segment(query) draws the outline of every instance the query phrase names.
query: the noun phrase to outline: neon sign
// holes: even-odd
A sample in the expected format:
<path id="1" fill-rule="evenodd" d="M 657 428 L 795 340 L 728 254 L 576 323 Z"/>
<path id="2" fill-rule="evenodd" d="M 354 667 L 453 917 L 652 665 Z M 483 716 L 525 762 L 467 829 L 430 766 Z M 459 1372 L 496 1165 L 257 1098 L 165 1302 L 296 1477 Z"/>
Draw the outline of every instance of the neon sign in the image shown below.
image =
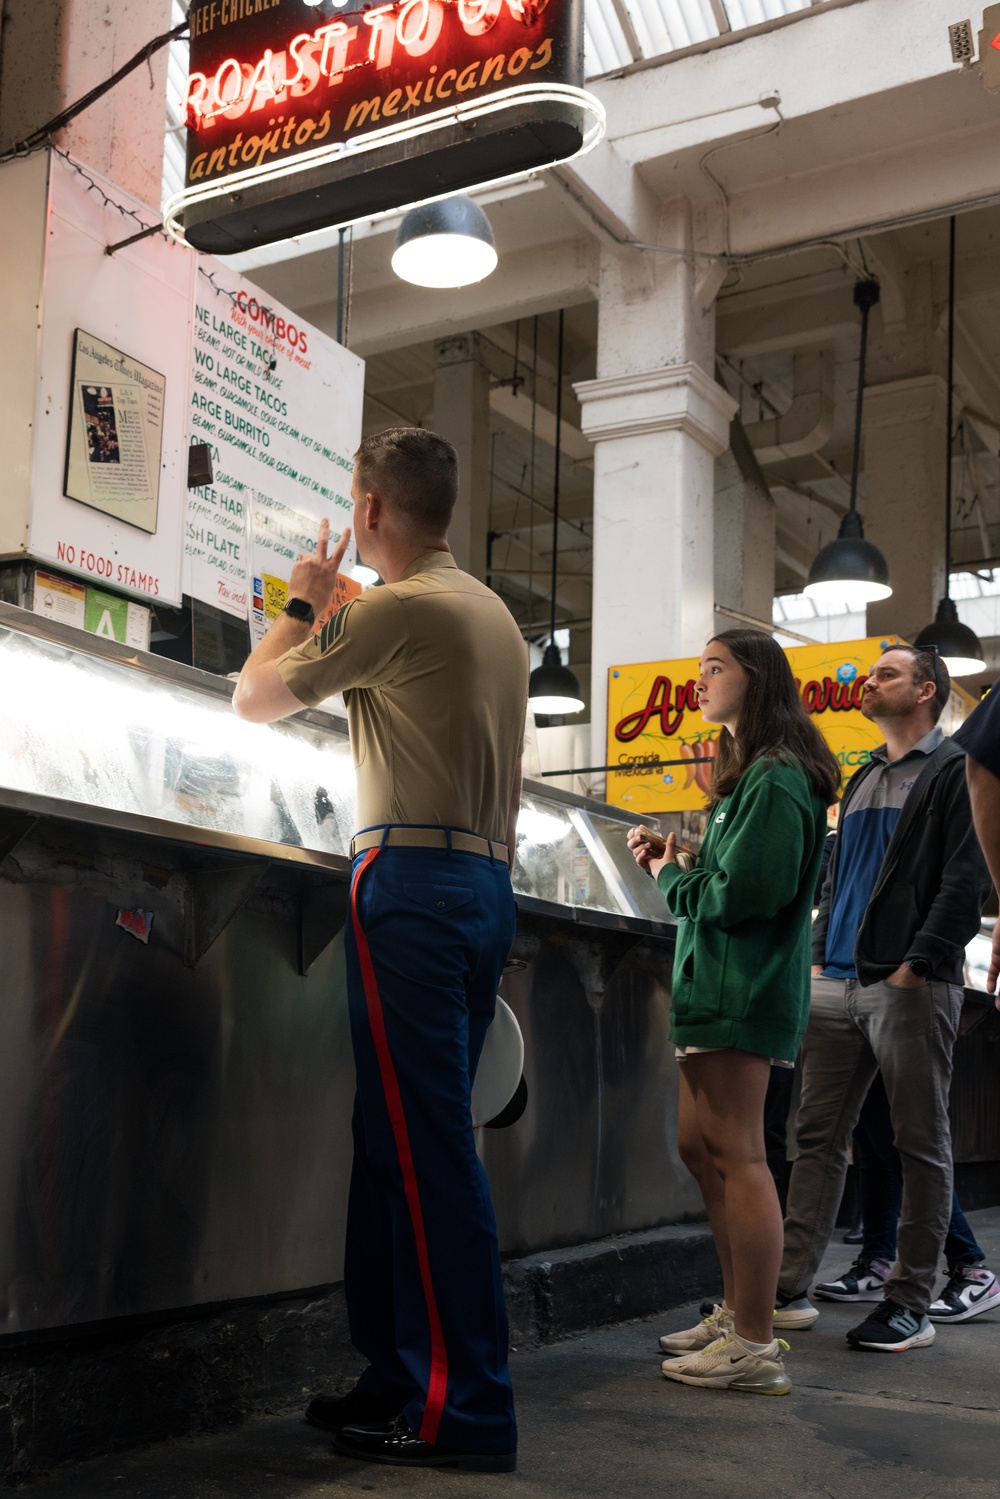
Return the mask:
<path id="1" fill-rule="evenodd" d="M 197 247 L 221 254 L 390 209 L 566 159 L 595 142 L 603 131 L 603 110 L 582 88 L 582 0 L 395 0 L 327 15 L 330 0 L 321 8 L 293 0 L 202 0 L 191 7 L 191 69 L 181 103 L 189 133 L 185 190 L 167 209 L 167 227 Z"/>

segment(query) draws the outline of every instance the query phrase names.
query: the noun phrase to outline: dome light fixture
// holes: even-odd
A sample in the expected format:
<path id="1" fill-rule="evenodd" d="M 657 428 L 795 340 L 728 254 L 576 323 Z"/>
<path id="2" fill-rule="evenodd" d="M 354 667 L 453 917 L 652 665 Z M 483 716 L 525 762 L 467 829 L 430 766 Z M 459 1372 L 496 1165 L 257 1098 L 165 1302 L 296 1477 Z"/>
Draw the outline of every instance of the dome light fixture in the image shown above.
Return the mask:
<path id="1" fill-rule="evenodd" d="M 869 603 L 889 597 L 892 593 L 886 560 L 878 548 L 864 538 L 861 518 L 855 509 L 851 507 L 844 516 L 836 539 L 822 548 L 812 563 L 804 592 L 813 600 L 820 612 L 840 604 L 846 605 L 849 612 L 861 611 Z"/>
<path id="2" fill-rule="evenodd" d="M 560 651 L 555 642 L 556 622 L 556 596 L 558 565 L 558 539 L 561 451 L 561 424 L 564 338 L 564 310 L 559 310 L 556 388 L 555 449 L 553 488 L 553 523 L 552 546 L 550 641 L 544 652 L 542 665 L 531 672 L 529 683 L 529 703 L 536 714 L 561 715 L 579 713 L 585 706 L 578 680 L 569 667 L 563 665 Z"/>
<path id="3" fill-rule="evenodd" d="M 939 603 L 934 623 L 924 628 L 916 637 L 915 646 L 920 649 L 934 648 L 947 667 L 951 676 L 958 677 L 976 674 L 984 670 L 986 665 L 982 645 L 974 631 L 960 621 L 954 601 L 947 593 Z"/>
<path id="4" fill-rule="evenodd" d="M 822 548 L 813 561 L 804 591 L 820 609 L 835 604 L 845 604 L 851 612 L 860 610 L 868 604 L 889 597 L 892 592 L 886 560 L 878 548 L 864 538 L 862 520 L 856 509 L 860 453 L 869 311 L 879 302 L 880 290 L 877 280 L 859 280 L 854 287 L 854 302 L 861 312 L 861 333 L 852 471 L 849 508 L 841 523 L 837 538 Z"/>
<path id="5" fill-rule="evenodd" d="M 483 210 L 467 196 L 455 196 L 413 207 L 405 214 L 397 232 L 391 263 L 393 271 L 401 279 L 417 286 L 436 289 L 457 288 L 480 282 L 495 269 L 498 262 L 491 226 Z"/>
<path id="6" fill-rule="evenodd" d="M 559 648 L 552 640 L 544 652 L 542 665 L 530 673 L 529 700 L 535 714 L 558 715 L 577 713 L 585 707 L 584 701 L 581 697 L 578 679 L 568 667 L 563 665 Z"/>
<path id="7" fill-rule="evenodd" d="M 950 218 L 949 250 L 949 299 L 946 418 L 945 521 L 945 593 L 938 606 L 934 623 L 921 630 L 914 643 L 919 648 L 931 648 L 937 651 L 952 676 L 967 676 L 985 670 L 986 662 L 982 645 L 974 631 L 960 621 L 955 603 L 950 596 L 952 446 L 953 411 L 955 264 L 955 215 Z"/>
<path id="8" fill-rule="evenodd" d="M 378 581 L 379 575 L 376 570 L 358 561 L 351 569 L 350 576 L 355 582 L 360 583 L 363 589 L 367 589 Z"/>

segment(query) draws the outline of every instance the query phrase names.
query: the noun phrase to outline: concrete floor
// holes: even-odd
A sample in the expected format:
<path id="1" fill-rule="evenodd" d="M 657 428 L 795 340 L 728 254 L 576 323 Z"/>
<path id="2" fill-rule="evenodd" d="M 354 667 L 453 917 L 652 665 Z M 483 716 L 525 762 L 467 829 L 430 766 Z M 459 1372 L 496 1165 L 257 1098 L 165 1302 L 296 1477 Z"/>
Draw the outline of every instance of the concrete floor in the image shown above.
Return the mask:
<path id="1" fill-rule="evenodd" d="M 514 1356 L 513 1369 L 521 1429 L 519 1471 L 508 1477 L 391 1469 L 350 1462 L 333 1455 L 328 1437 L 288 1415 L 262 1418 L 237 1429 L 77 1465 L 30 1485 L 33 1499 L 307 1499 L 367 1494 L 432 1499 L 572 1499 L 642 1499 L 667 1494 L 689 1499 L 946 1499 L 1000 1499 L 1000 1314 L 986 1314 L 965 1325 L 939 1328 L 934 1346 L 900 1355 L 851 1352 L 843 1334 L 864 1315 L 855 1307 L 826 1304 L 813 1331 L 787 1334 L 793 1394 L 781 1399 L 740 1396 L 668 1383 L 659 1373 L 658 1334 L 692 1322 L 691 1308 Z M 1000 1270 L 1000 1208 L 969 1215 L 991 1266 Z M 855 1250 L 836 1243 L 823 1271 L 846 1268 Z"/>

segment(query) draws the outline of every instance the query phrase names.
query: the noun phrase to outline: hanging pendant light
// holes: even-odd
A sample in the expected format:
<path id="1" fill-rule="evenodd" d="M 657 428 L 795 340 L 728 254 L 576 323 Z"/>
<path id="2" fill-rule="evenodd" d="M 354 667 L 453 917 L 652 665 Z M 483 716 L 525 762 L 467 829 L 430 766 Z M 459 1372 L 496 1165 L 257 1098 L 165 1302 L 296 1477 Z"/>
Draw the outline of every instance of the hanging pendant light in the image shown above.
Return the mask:
<path id="1" fill-rule="evenodd" d="M 498 262 L 491 226 L 485 213 L 473 200 L 465 196 L 453 197 L 417 206 L 405 214 L 397 232 L 391 263 L 395 275 L 412 284 L 429 288 L 458 288 L 481 281 L 495 269 Z"/>
<path id="2" fill-rule="evenodd" d="M 535 714 L 560 715 L 576 713 L 584 708 L 579 682 L 573 672 L 562 664 L 561 654 L 555 642 L 561 443 L 561 424 L 564 328 L 564 311 L 559 311 L 555 424 L 555 458 L 553 488 L 553 516 L 550 641 L 544 652 L 542 665 L 532 672 L 529 681 L 529 702 Z"/>
<path id="3" fill-rule="evenodd" d="M 986 662 L 982 645 L 974 631 L 959 620 L 956 606 L 950 595 L 951 537 L 951 509 L 954 331 L 955 273 L 955 215 L 950 218 L 949 248 L 949 298 L 946 413 L 945 534 L 945 593 L 937 609 L 934 623 L 924 628 L 915 639 L 916 647 L 935 649 L 953 676 L 965 676 L 985 670 Z"/>
<path id="4" fill-rule="evenodd" d="M 822 610 L 833 605 L 845 605 L 852 612 L 862 609 L 869 603 L 889 597 L 892 592 L 886 560 L 878 548 L 864 538 L 862 520 L 856 509 L 860 453 L 869 312 L 879 301 L 879 284 L 873 280 L 860 280 L 854 287 L 854 302 L 861 312 L 861 336 L 850 501 L 850 506 L 841 523 L 837 539 L 824 546 L 814 559 L 804 591 Z"/>

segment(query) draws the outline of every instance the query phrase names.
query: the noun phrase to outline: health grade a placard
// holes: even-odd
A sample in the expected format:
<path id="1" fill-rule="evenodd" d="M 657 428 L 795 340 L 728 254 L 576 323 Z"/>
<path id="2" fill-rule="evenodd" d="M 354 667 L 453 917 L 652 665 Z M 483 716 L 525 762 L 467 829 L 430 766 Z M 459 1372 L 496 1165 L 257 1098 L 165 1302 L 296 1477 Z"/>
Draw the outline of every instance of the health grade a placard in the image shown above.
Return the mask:
<path id="1" fill-rule="evenodd" d="M 699 669 L 698 657 L 611 667 L 609 677 L 607 765 L 623 767 L 607 774 L 607 800 L 611 805 L 645 814 L 699 810 L 706 805 L 720 725 L 706 723 L 699 712 L 695 691 Z M 840 763 L 845 782 L 885 737 L 861 712 L 863 684 L 886 645 L 898 642 L 895 635 L 853 641 L 795 647 L 785 651 L 805 707 Z"/>

